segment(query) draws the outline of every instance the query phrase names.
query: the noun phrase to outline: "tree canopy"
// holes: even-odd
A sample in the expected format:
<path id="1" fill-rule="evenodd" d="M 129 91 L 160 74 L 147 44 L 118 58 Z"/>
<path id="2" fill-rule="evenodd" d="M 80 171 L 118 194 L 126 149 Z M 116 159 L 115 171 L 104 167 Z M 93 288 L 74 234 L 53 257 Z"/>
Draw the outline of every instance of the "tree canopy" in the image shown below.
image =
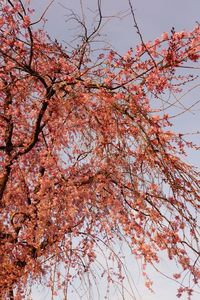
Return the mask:
<path id="1" fill-rule="evenodd" d="M 199 195 L 199 174 L 196 168 L 185 162 L 187 147 L 199 148 L 186 140 L 184 134 L 174 133 L 168 112 L 154 106 L 163 94 L 178 94 L 187 84 L 196 79 L 192 74 L 186 75 L 178 71 L 190 63 L 194 65 L 200 59 L 200 28 L 198 24 L 191 32 L 176 32 L 173 28 L 170 33 L 165 32 L 153 42 L 144 42 L 136 22 L 136 28 L 141 38 L 141 44 L 128 50 L 124 56 L 111 49 L 100 51 L 96 57 L 92 51 L 92 41 L 98 35 L 102 19 L 100 1 L 98 8 L 99 21 L 90 35 L 83 22 L 77 18 L 84 31 L 82 43 L 71 51 L 58 42 L 51 39 L 39 26 L 40 22 L 32 22 L 33 10 L 19 0 L 2 0 L 0 4 L 0 197 L 0 299 L 22 299 L 30 286 L 39 279 L 44 278 L 57 262 L 66 269 L 66 281 L 71 282 L 75 276 L 81 276 L 90 270 L 96 261 L 96 250 L 101 243 L 111 251 L 108 260 L 116 259 L 118 266 L 117 274 L 119 281 L 123 282 L 123 272 L 120 259 L 114 253 L 114 243 L 117 239 L 126 241 L 135 257 L 140 259 L 147 286 L 151 288 L 151 280 L 145 272 L 145 268 L 149 264 L 156 267 L 159 262 L 159 252 L 166 252 L 169 259 L 177 263 L 180 271 L 171 276 L 180 283 L 178 297 L 185 291 L 191 296 L 193 286 L 199 283 L 200 276 L 199 261 L 199 228 L 198 219 L 200 206 Z M 112 275 L 112 270 L 102 270 L 102 274 L 111 282 L 116 275 Z M 59 278 L 60 270 L 56 268 L 56 274 Z M 49 279 L 47 285 L 55 284 Z M 133 9 L 130 5 L 130 11 L 134 17 Z"/>

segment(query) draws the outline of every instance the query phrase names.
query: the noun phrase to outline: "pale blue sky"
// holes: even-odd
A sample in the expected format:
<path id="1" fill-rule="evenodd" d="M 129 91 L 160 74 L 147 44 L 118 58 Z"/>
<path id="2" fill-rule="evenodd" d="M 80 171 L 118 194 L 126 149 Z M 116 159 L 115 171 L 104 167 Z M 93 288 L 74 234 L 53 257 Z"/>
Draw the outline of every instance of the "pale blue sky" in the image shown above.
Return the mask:
<path id="1" fill-rule="evenodd" d="M 173 26 L 177 30 L 190 30 L 195 26 L 195 22 L 200 20 L 200 0 L 136 0 L 132 2 L 138 23 L 145 40 L 151 40 L 161 35 L 163 31 L 170 31 Z M 63 4 L 67 7 L 79 11 L 80 5 L 80 0 L 55 0 L 48 12 L 46 16 L 48 20 L 45 27 L 51 37 L 56 38 L 60 41 L 65 41 L 69 42 L 72 38 L 75 31 L 70 31 L 70 24 L 65 23 L 67 12 L 59 3 Z M 103 32 L 106 36 L 105 39 L 111 43 L 116 50 L 122 53 L 126 51 L 129 47 L 133 47 L 138 43 L 139 39 L 133 27 L 132 18 L 128 17 L 121 19 L 113 18 L 111 22 L 104 28 Z M 128 267 L 140 293 L 140 297 L 136 292 L 136 300 L 175 300 L 176 288 L 178 287 L 172 282 L 153 272 L 152 277 L 155 283 L 154 285 L 156 294 L 151 295 L 143 286 L 141 276 L 139 276 L 137 265 L 128 256 Z M 176 119 L 175 126 L 179 131 L 188 132 L 199 130 L 199 110 L 200 106 L 198 106 L 195 113 L 187 113 Z M 103 15 L 109 16 L 114 15 L 121 11 L 126 11 L 128 8 L 128 1 L 124 0 L 102 0 Z M 189 106 L 200 98 L 200 89 L 196 88 L 193 92 L 184 97 L 184 105 Z M 32 3 L 36 10 L 36 15 L 39 16 L 51 0 L 32 0 Z M 90 10 L 95 8 L 96 0 L 83 0 L 86 15 L 91 16 Z M 196 166 L 200 166 L 200 158 L 199 154 L 189 151 L 190 156 L 189 161 L 192 161 Z M 51 300 L 50 296 L 44 297 L 45 293 L 41 293 L 37 294 L 35 289 L 34 294 L 34 300 L 44 299 Z M 162 257 L 162 263 L 163 269 L 167 271 L 174 267 Z M 194 296 L 192 300 L 200 300 L 200 294 Z M 199 142 L 199 136 L 193 136 L 194 141 Z M 75 300 L 79 299 L 75 295 L 68 300 Z M 128 296 L 124 300 L 131 300 Z M 184 297 L 181 299 L 185 300 L 188 298 Z M 104 288 L 101 284 L 100 289 Z M 109 298 L 114 300 L 117 298 Z"/>

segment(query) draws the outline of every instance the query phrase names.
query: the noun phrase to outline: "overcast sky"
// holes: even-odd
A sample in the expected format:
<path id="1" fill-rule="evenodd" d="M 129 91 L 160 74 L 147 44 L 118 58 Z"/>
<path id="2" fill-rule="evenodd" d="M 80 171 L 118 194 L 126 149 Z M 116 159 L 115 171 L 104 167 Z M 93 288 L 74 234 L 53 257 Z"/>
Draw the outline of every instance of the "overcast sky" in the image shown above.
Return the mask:
<path id="1" fill-rule="evenodd" d="M 170 31 L 173 26 L 177 30 L 191 30 L 200 19 L 200 0 L 136 0 L 132 2 L 140 29 L 145 40 L 152 40 L 160 35 L 165 31 Z M 70 8 L 80 13 L 80 0 L 55 0 L 49 9 L 46 15 L 47 21 L 45 28 L 50 36 L 57 39 L 62 42 L 68 42 L 73 39 L 73 36 L 76 31 L 71 28 L 70 23 L 66 23 L 69 12 L 66 8 Z M 112 18 L 108 25 L 104 28 L 102 32 L 105 36 L 105 40 L 112 44 L 117 51 L 124 53 L 129 47 L 133 47 L 140 41 L 137 35 L 131 18 L 128 16 L 123 18 Z M 136 293 L 136 300 L 176 300 L 175 294 L 177 286 L 169 280 L 163 278 L 161 275 L 153 273 L 152 277 L 155 283 L 155 294 L 151 294 L 143 287 L 141 278 L 138 274 L 137 264 L 131 262 L 130 256 L 128 260 L 129 271 L 131 272 L 139 291 L 140 296 Z M 190 132 L 198 130 L 199 116 L 199 106 L 194 108 L 196 111 L 188 113 L 177 118 L 175 122 L 175 126 L 179 131 Z M 102 0 L 102 8 L 104 16 L 121 16 L 125 15 L 128 8 L 128 0 Z M 96 0 L 83 0 L 85 14 L 89 25 L 94 14 L 92 12 L 96 7 Z M 31 2 L 36 10 L 35 15 L 35 21 L 43 11 L 51 0 L 32 0 Z M 196 102 L 200 96 L 200 89 L 196 88 L 193 93 L 188 94 L 184 99 L 184 104 L 188 107 L 192 103 Z M 195 165 L 199 166 L 200 159 L 199 154 L 189 151 L 190 156 L 189 161 L 192 161 Z M 48 295 L 38 294 L 35 289 L 34 294 L 34 300 L 44 299 L 48 300 L 52 299 Z M 168 264 L 163 256 L 162 261 L 163 268 L 167 270 L 174 267 Z M 191 299 L 196 300 L 200 300 L 200 295 L 196 295 Z M 199 142 L 198 136 L 193 136 L 194 141 Z M 73 298 L 69 297 L 69 300 L 77 300 L 76 295 Z M 124 300 L 130 300 L 129 296 Z M 185 300 L 188 298 L 184 297 L 181 299 Z M 65 9 L 61 4 L 66 7 Z M 115 300 L 116 298 L 110 299 Z"/>

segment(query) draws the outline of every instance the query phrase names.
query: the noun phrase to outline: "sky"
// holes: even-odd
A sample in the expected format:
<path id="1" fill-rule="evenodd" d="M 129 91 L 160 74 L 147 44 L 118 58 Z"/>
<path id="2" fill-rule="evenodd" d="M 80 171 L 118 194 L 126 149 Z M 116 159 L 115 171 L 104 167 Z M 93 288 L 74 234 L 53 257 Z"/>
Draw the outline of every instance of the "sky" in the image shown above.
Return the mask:
<path id="1" fill-rule="evenodd" d="M 177 31 L 190 30 L 195 26 L 196 22 L 200 22 L 200 0 L 136 0 L 132 2 L 139 27 L 143 36 L 144 40 L 152 40 L 158 37 L 165 31 L 169 32 L 173 26 Z M 129 47 L 133 47 L 139 42 L 139 38 L 134 27 L 131 17 L 127 15 L 128 1 L 124 0 L 102 0 L 102 9 L 103 15 L 107 17 L 105 20 L 110 20 L 107 25 L 103 28 L 102 34 L 104 39 L 118 52 L 123 53 L 127 51 Z M 45 28 L 50 36 L 63 43 L 72 41 L 77 31 L 73 23 L 65 22 L 68 18 L 70 9 L 80 12 L 80 0 L 55 0 L 49 9 L 46 15 L 47 21 Z M 127 264 L 137 287 L 139 294 L 135 292 L 136 300 L 176 300 L 175 294 L 177 286 L 169 280 L 164 278 L 160 275 L 152 272 L 152 277 L 155 283 L 155 294 L 149 293 L 144 287 L 136 264 L 127 252 Z M 199 130 L 199 124 L 200 105 L 194 107 L 192 112 L 187 112 L 174 120 L 174 126 L 177 131 L 186 132 L 193 132 Z M 82 0 L 87 21 L 90 27 L 94 15 L 93 11 L 96 9 L 96 0 Z M 35 9 L 34 22 L 40 16 L 50 2 L 49 0 L 31 0 L 32 5 Z M 194 90 L 183 98 L 184 105 L 188 107 L 193 103 L 200 99 L 200 90 L 198 85 Z M 188 161 L 199 167 L 200 165 L 200 158 L 199 154 L 189 151 Z M 52 298 L 47 294 L 45 297 L 45 292 L 37 291 L 35 287 L 33 294 L 35 300 L 45 299 L 49 300 Z M 163 255 L 162 260 L 163 269 L 167 270 L 174 267 L 168 264 Z M 199 142 L 199 135 L 190 136 L 194 142 Z M 191 299 L 196 300 L 200 300 L 200 295 L 196 295 Z M 71 299 L 75 300 L 79 299 L 74 295 Z M 133 299 L 127 296 L 125 300 Z M 186 300 L 186 296 L 181 299 Z M 106 287 L 101 285 L 102 289 Z M 199 84 L 198 80 L 195 84 Z M 117 298 L 109 298 L 114 300 Z"/>

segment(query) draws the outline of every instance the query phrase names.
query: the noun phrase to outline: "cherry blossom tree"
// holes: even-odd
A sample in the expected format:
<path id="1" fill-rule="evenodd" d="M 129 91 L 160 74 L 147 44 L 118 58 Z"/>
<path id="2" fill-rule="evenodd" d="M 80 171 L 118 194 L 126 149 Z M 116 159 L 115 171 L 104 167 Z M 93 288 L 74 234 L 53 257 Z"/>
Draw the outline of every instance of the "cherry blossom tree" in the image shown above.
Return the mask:
<path id="1" fill-rule="evenodd" d="M 199 195 L 199 174 L 196 168 L 186 162 L 187 147 L 198 149 L 181 134 L 171 131 L 170 115 L 164 110 L 155 107 L 162 95 L 171 93 L 176 95 L 195 78 L 192 74 L 188 75 L 178 72 L 191 63 L 193 67 L 200 57 L 200 28 L 198 24 L 191 32 L 176 32 L 173 28 L 170 33 L 165 32 L 153 42 L 144 42 L 137 25 L 131 3 L 130 10 L 141 41 L 139 45 L 130 49 L 123 56 L 110 49 L 101 51 L 96 57 L 92 49 L 92 42 L 98 35 L 103 19 L 99 0 L 98 5 L 99 21 L 91 33 L 85 25 L 75 14 L 73 16 L 84 31 L 80 44 L 71 51 L 58 42 L 52 40 L 39 26 L 43 16 L 38 21 L 34 21 L 34 12 L 27 3 L 23 4 L 21 0 L 0 0 L 0 201 L 0 299 L 23 299 L 31 286 L 39 280 L 46 278 L 53 268 L 58 279 L 55 287 L 55 281 L 51 278 L 43 281 L 50 287 L 54 286 L 53 293 L 70 283 L 74 278 L 90 272 L 97 259 L 97 247 L 105 247 L 111 252 L 108 261 L 116 260 L 118 268 L 114 270 L 108 268 L 101 271 L 111 285 L 117 275 L 118 282 L 123 282 L 123 272 L 122 263 L 115 251 L 115 240 L 122 240 L 128 244 L 133 255 L 140 260 L 147 287 L 151 288 L 151 280 L 145 270 L 147 265 L 158 266 L 160 252 L 166 253 L 170 261 L 178 264 L 179 272 L 171 275 L 179 284 L 178 297 L 185 291 L 190 297 L 194 285 L 198 284 L 200 278 L 199 261 L 199 231 L 198 218 L 200 206 Z M 60 276 L 60 264 L 66 271 L 65 282 Z"/>

